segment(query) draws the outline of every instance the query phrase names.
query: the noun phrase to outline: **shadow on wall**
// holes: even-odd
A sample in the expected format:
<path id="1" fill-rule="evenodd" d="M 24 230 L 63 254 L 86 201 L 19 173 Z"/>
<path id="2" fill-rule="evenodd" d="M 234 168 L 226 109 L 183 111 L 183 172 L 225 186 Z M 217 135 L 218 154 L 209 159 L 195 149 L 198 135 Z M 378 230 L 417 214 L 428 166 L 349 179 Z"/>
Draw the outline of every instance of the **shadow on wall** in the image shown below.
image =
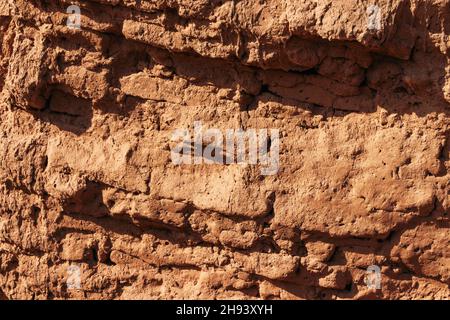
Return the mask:
<path id="1" fill-rule="evenodd" d="M 8 300 L 8 299 L 1 289 L 0 290 L 0 299 L 1 301 Z"/>
<path id="2" fill-rule="evenodd" d="M 80 135 L 90 128 L 93 115 L 92 103 L 88 100 L 76 97 L 69 93 L 57 89 L 52 91 L 47 101 L 46 106 L 43 110 L 28 110 L 33 116 L 42 121 L 53 124 L 63 131 L 71 132 L 77 135 Z"/>

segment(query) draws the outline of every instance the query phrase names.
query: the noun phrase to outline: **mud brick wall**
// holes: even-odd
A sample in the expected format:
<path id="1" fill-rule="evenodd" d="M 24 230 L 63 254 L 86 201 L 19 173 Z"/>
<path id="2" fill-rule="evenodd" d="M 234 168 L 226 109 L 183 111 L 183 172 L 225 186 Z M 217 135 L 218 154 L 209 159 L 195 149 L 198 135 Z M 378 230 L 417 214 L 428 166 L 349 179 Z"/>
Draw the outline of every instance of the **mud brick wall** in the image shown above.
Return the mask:
<path id="1" fill-rule="evenodd" d="M 264 1 L 242 0 L 0 0 L 0 298 L 9 299 L 182 299 L 400 299 L 450 299 L 450 172 L 450 0 L 268 0 Z M 192 127 L 197 120 L 204 128 L 231 129 L 275 129 L 279 131 L 279 171 L 273 175 L 261 175 L 261 165 L 219 164 L 175 165 L 171 159 L 174 130 Z M 372 265 L 381 269 L 381 289 L 367 286 L 367 270 Z M 67 8 L 74 3 L 81 11 L 80 29 L 69 27 Z M 81 288 L 67 286 L 68 269 L 79 267 Z"/>

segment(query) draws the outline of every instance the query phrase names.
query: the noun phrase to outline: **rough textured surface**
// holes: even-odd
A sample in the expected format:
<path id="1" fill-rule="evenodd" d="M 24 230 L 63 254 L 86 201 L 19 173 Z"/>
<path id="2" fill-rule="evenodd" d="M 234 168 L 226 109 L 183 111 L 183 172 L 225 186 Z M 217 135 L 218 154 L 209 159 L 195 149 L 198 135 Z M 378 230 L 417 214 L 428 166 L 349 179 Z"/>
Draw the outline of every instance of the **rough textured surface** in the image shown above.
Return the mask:
<path id="1" fill-rule="evenodd" d="M 71 298 L 104 299 L 241 298 L 272 299 L 398 299 L 450 299 L 450 234 L 448 213 L 450 208 L 450 117 L 450 0 L 305 0 L 101 0 L 77 1 L 82 10 L 81 30 L 68 29 L 66 9 L 74 1 L 58 0 L 0 0 L 0 299 L 48 299 Z M 172 131 L 191 127 L 196 120 L 211 128 L 277 128 L 281 131 L 280 170 L 275 176 L 261 176 L 258 166 L 228 165 L 174 166 L 170 159 Z M 382 290 L 368 289 L 364 282 L 367 266 L 380 265 L 382 272 Z M 66 284 L 67 270 L 73 263 L 81 267 L 81 290 L 69 290 Z M 368 29 L 367 5 L 377 3 L 382 13 L 379 29 Z"/>

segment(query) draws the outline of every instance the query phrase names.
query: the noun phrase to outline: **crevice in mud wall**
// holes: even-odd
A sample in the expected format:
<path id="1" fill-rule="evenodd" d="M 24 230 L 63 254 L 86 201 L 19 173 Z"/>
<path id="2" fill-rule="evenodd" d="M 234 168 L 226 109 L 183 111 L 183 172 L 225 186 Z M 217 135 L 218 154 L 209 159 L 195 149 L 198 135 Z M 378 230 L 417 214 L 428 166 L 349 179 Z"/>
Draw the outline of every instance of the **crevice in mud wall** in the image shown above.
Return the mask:
<path id="1" fill-rule="evenodd" d="M 448 1 L 375 1 L 384 15 L 377 30 L 367 30 L 366 8 L 355 8 L 346 1 L 164 1 L 129 1 L 115 0 L 75 1 L 81 8 L 81 29 L 68 29 L 66 8 L 74 1 L 20 0 L 0 7 L 0 249 L 0 299 L 112 298 L 213 299 L 229 298 L 290 299 L 413 299 L 450 297 L 449 228 L 450 191 L 449 174 L 449 127 L 450 99 Z M 279 133 L 279 169 L 276 175 L 262 175 L 262 165 L 219 164 L 174 165 L 171 156 L 173 131 L 184 128 L 192 136 L 199 121 L 204 129 L 277 129 Z M 382 289 L 372 290 L 366 284 L 367 268 L 379 265 L 382 275 Z M 82 290 L 72 290 L 67 278 L 80 273 Z"/>

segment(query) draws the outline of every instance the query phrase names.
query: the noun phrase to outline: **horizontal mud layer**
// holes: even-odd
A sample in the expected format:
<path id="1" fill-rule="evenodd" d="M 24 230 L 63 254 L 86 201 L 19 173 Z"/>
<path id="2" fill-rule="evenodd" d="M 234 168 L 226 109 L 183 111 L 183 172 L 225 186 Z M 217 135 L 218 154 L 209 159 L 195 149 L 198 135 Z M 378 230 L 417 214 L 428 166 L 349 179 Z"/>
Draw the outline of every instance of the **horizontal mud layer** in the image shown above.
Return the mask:
<path id="1" fill-rule="evenodd" d="M 449 166 L 449 2 L 377 1 L 382 16 L 378 30 L 367 30 L 366 1 L 259 1 L 81 1 L 81 30 L 66 27 L 68 1 L 19 1 L 0 5 L 0 85 L 2 102 L 0 110 L 0 290 L 6 298 L 85 298 L 89 299 L 152 298 L 360 299 L 367 298 L 448 299 L 450 295 Z M 187 129 L 191 134 L 197 121 L 206 129 L 277 129 L 280 133 L 279 171 L 274 175 L 262 175 L 262 165 L 218 164 L 174 165 L 171 160 L 174 130 Z M 366 269 L 373 264 L 381 267 L 382 283 L 380 290 L 370 290 L 365 283 Z M 81 268 L 81 290 L 67 288 L 68 271 L 73 264 Z"/>

